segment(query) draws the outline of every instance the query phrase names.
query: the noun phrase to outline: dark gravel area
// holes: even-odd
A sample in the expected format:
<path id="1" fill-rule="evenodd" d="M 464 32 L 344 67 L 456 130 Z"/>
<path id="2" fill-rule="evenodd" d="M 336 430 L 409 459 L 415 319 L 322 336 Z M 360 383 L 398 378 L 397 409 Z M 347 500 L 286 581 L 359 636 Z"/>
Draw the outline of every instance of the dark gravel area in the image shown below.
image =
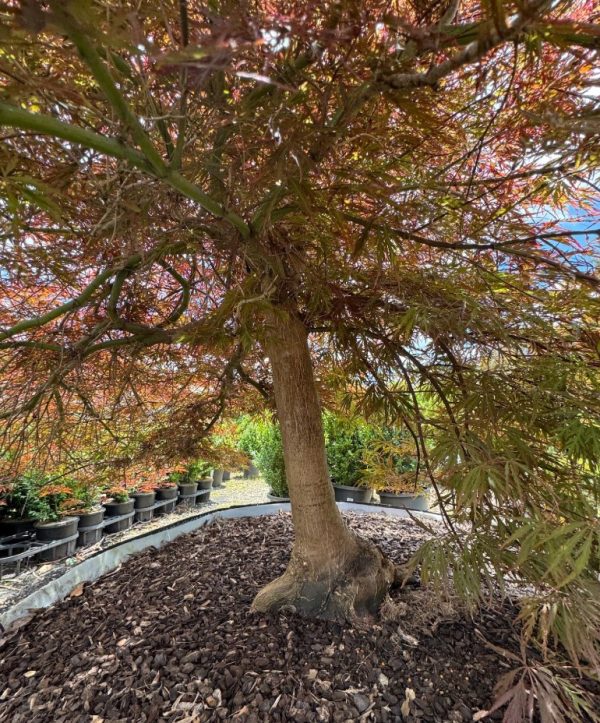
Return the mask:
<path id="1" fill-rule="evenodd" d="M 69 599 L 43 612 L 4 638 L 0 652 L 0 722 L 98 723 L 176 721 L 197 722 L 225 720 L 256 723 L 266 721 L 423 721 L 436 723 L 469 721 L 477 710 L 488 707 L 494 681 L 508 667 L 504 659 L 485 644 L 484 635 L 492 644 L 514 648 L 513 610 L 507 603 L 472 620 L 448 608 L 434 606 L 421 590 L 395 590 L 385 607 L 384 620 L 354 627 L 287 616 L 265 616 L 248 612 L 256 589 L 284 570 L 290 547 L 291 525 L 289 514 L 274 517 L 224 521 L 207 526 L 164 547 L 139 554 L 115 572 L 73 593 Z M 351 524 L 378 541 L 397 562 L 406 559 L 427 534 L 411 522 L 377 515 L 349 515 Z"/>

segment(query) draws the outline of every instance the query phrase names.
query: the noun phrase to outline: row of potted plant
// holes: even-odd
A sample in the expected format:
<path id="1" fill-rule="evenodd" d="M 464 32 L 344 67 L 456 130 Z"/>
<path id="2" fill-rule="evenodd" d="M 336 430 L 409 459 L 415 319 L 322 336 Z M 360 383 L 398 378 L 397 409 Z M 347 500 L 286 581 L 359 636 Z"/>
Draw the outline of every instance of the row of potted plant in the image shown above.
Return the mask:
<path id="1" fill-rule="evenodd" d="M 404 429 L 392 426 L 371 424 L 358 417 L 351 418 L 326 411 L 323 417 L 328 465 L 337 501 L 369 502 L 376 491 L 381 503 L 395 507 L 406 507 L 417 510 L 427 510 L 429 506 L 427 497 L 428 489 L 423 469 L 416 455 L 412 439 Z"/>
<path id="2" fill-rule="evenodd" d="M 324 412 L 323 419 L 328 466 L 337 501 L 369 502 L 376 490 L 382 504 L 424 510 L 428 509 L 427 485 L 410 440 L 405 432 L 395 427 L 373 425 L 358 417 L 351 418 L 330 412 Z M 269 416 L 247 417 L 240 419 L 239 446 L 256 464 L 270 488 L 269 498 L 276 501 L 289 499 L 284 463 L 282 441 L 279 425 Z"/>
<path id="3" fill-rule="evenodd" d="M 193 504 L 208 501 L 212 484 L 209 464 L 197 461 L 167 474 L 139 475 L 137 484 L 126 479 L 120 484 L 107 487 L 89 480 L 66 478 L 53 478 L 37 470 L 26 471 L 7 484 L 0 486 L 0 537 L 6 537 L 24 532 L 35 531 L 37 541 L 47 542 L 74 537 L 79 529 L 79 540 L 71 541 L 40 554 L 41 559 L 57 559 L 73 553 L 76 544 L 90 544 L 100 539 L 102 532 L 113 533 L 127 529 L 132 523 L 132 516 L 101 527 L 105 517 L 119 517 L 135 511 L 136 519 L 141 522 L 149 521 L 153 517 L 155 500 L 168 502 L 156 509 L 157 513 L 173 511 L 178 502 Z M 197 495 L 197 490 L 203 490 L 205 494 Z"/>

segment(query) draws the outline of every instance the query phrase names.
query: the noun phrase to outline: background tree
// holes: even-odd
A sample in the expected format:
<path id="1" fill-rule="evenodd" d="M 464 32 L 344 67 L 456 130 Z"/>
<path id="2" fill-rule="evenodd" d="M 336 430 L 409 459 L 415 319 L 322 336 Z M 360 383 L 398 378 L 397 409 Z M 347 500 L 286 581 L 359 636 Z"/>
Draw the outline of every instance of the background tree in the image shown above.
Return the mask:
<path id="1" fill-rule="evenodd" d="M 110 430 L 119 419 L 138 419 L 153 406 L 157 425 L 178 420 L 182 442 L 208 430 L 243 384 L 266 394 L 262 357 L 268 355 L 283 441 L 296 538 L 289 570 L 259 594 L 254 606 L 261 610 L 289 605 L 323 616 L 346 617 L 376 608 L 396 573 L 375 546 L 350 534 L 337 510 L 328 478 L 312 356 L 329 365 L 323 381 L 348 383 L 361 409 L 407 425 L 446 517 L 450 538 L 429 545 L 422 554 L 425 576 L 443 582 L 452 569 L 456 585 L 475 600 L 491 564 L 501 574 L 522 574 L 540 586 L 540 597 L 528 601 L 526 635 L 555 633 L 575 660 L 598 664 L 598 594 L 591 568 L 598 566 L 597 467 L 600 446 L 598 390 L 598 152 L 597 93 L 598 5 L 594 1 L 489 3 L 333 2 L 145 2 L 41 2 L 3 3 L 0 123 L 4 128 L 0 159 L 3 175 L 0 334 L 5 445 L 32 444 L 84 423 Z M 448 501 L 471 530 L 466 540 L 457 535 L 446 509 Z M 438 429 L 433 453 L 423 429 Z"/>

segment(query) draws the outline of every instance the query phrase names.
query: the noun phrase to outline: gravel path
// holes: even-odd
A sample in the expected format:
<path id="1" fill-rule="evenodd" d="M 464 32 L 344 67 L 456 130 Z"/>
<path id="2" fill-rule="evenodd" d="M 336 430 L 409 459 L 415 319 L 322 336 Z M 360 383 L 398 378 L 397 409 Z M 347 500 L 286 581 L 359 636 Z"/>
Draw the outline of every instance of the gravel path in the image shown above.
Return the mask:
<path id="1" fill-rule="evenodd" d="M 240 475 L 224 483 L 225 487 L 211 490 L 211 501 L 209 505 L 220 508 L 238 505 L 265 503 L 269 501 L 267 496 L 269 489 L 268 485 L 262 478 L 252 479 L 244 479 Z"/>

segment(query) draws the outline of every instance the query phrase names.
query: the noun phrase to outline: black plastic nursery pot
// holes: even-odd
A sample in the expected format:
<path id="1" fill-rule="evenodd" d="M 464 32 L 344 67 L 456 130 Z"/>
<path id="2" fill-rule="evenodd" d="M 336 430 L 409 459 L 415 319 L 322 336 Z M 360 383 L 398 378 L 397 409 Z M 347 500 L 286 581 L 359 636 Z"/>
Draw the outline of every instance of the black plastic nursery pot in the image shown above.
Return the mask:
<path id="1" fill-rule="evenodd" d="M 402 508 L 420 511 L 429 511 L 429 505 L 427 497 L 423 494 L 403 493 L 395 494 L 397 493 L 381 492 L 379 493 L 380 503 L 383 505 L 388 505 L 397 508 Z"/>
<path id="2" fill-rule="evenodd" d="M 174 511 L 179 494 L 178 488 L 176 487 L 169 487 L 159 488 L 156 493 L 156 497 L 158 501 L 170 500 L 169 504 L 163 506 L 155 510 L 155 514 L 165 514 Z"/>
<path id="3" fill-rule="evenodd" d="M 259 476 L 259 470 L 254 464 L 250 464 L 248 468 L 244 470 L 243 476 L 245 480 L 250 478 L 253 479 Z"/>
<path id="4" fill-rule="evenodd" d="M 153 517 L 154 512 L 153 508 L 156 498 L 156 494 L 153 490 L 152 492 L 142 492 L 134 493 L 132 496 L 134 500 L 134 508 L 136 512 L 135 519 L 138 522 L 145 522 L 150 521 Z"/>
<path id="5" fill-rule="evenodd" d="M 195 500 L 196 504 L 202 504 L 208 502 L 210 499 L 210 492 L 213 486 L 213 479 L 209 478 L 205 478 L 198 481 L 198 485 L 197 489 L 200 494 L 197 495 Z"/>
<path id="6" fill-rule="evenodd" d="M 138 510 L 152 507 L 154 505 L 156 494 L 153 490 L 152 492 L 138 492 L 131 495 L 134 501 L 134 509 Z"/>
<path id="7" fill-rule="evenodd" d="M 178 485 L 180 496 L 178 502 L 183 504 L 194 505 L 195 503 L 195 494 L 198 488 L 198 484 L 195 482 L 193 483 L 182 483 Z"/>
<path id="8" fill-rule="evenodd" d="M 349 502 L 368 503 L 371 501 L 373 490 L 369 488 L 334 484 L 335 500 L 339 502 Z"/>
<path id="9" fill-rule="evenodd" d="M 213 488 L 217 489 L 222 487 L 223 477 L 223 470 L 215 469 L 213 472 L 212 483 L 213 481 Z"/>
<path id="10" fill-rule="evenodd" d="M 88 546 L 99 542 L 103 534 L 103 530 L 102 523 L 104 519 L 105 511 L 105 507 L 101 506 L 90 511 L 79 514 L 79 537 L 77 541 L 77 546 L 82 547 Z"/>
<path id="11" fill-rule="evenodd" d="M 223 481 L 225 482 L 230 480 L 231 476 L 231 472 L 226 470 L 223 473 Z"/>
<path id="12" fill-rule="evenodd" d="M 10 519 L 6 518 L 0 520 L 0 538 L 33 531 L 35 521 L 29 518 L 23 519 Z"/>
<path id="13" fill-rule="evenodd" d="M 72 537 L 77 534 L 77 530 L 79 521 L 79 517 L 75 516 L 69 516 L 53 522 L 36 522 L 34 525 L 36 535 L 36 539 L 40 542 L 50 542 L 67 538 Z M 73 539 L 37 554 L 39 559 L 45 561 L 55 561 L 61 559 L 74 553 L 77 543 L 77 539 Z"/>
<path id="14" fill-rule="evenodd" d="M 134 508 L 134 499 L 130 499 L 124 502 L 109 502 L 105 503 L 106 517 L 117 517 L 132 512 Z M 107 525 L 104 529 L 107 534 L 119 532 L 128 529 L 132 524 L 132 517 Z"/>

